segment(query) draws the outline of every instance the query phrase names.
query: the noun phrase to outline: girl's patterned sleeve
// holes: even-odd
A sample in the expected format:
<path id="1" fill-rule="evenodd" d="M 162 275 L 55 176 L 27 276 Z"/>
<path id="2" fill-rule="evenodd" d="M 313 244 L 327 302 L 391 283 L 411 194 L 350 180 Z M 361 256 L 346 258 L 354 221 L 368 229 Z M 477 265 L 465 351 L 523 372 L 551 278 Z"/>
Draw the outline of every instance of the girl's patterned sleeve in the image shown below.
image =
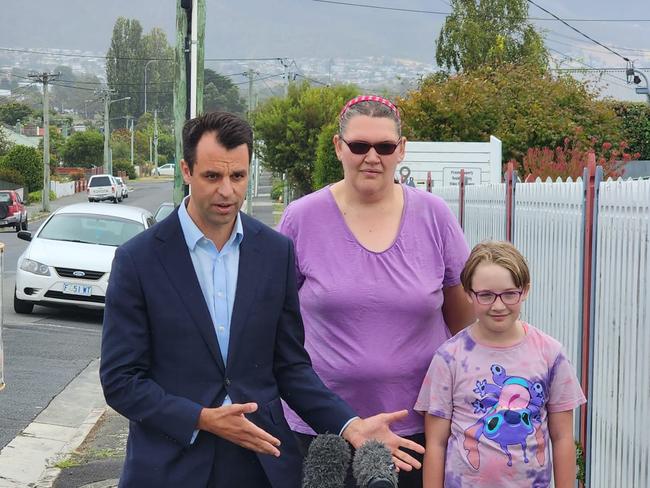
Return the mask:
<path id="1" fill-rule="evenodd" d="M 434 356 L 425 377 L 415 405 L 414 410 L 447 419 L 452 419 L 452 411 L 453 375 L 449 365 L 445 359 L 445 354 L 441 348 Z"/>
<path id="2" fill-rule="evenodd" d="M 571 410 L 587 402 L 586 400 L 575 372 L 575 369 L 566 356 L 564 350 L 561 350 L 557 356 L 550 370 L 549 375 L 550 390 L 547 408 L 548 412 L 559 412 Z"/>

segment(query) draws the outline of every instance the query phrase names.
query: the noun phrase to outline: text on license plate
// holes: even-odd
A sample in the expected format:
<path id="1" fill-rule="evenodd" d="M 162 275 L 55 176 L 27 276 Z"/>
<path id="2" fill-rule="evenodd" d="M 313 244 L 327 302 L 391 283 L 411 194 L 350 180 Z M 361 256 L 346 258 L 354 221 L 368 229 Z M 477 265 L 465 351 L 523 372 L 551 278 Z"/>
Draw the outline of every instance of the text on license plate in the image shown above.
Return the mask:
<path id="1" fill-rule="evenodd" d="M 66 294 L 86 296 L 91 296 L 92 292 L 92 286 L 87 286 L 78 284 L 70 283 L 63 283 L 63 293 Z"/>

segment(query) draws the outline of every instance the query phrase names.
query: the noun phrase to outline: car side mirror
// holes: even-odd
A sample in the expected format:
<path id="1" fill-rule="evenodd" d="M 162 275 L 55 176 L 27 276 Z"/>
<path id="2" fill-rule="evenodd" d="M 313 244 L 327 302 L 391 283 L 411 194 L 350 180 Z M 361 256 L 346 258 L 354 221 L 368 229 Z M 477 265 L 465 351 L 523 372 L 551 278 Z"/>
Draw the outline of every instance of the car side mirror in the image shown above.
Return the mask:
<path id="1" fill-rule="evenodd" d="M 20 231 L 16 234 L 18 238 L 26 241 L 30 241 L 32 240 L 32 236 L 31 232 L 27 231 Z"/>

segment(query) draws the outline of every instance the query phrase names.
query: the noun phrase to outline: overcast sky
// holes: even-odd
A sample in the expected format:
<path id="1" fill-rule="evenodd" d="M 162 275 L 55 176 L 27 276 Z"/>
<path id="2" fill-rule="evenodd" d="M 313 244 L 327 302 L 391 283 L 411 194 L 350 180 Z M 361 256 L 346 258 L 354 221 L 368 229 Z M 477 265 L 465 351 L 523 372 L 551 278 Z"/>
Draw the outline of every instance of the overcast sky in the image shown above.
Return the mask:
<path id="1" fill-rule="evenodd" d="M 206 57 L 302 57 L 343 58 L 373 56 L 386 56 L 434 63 L 435 42 L 445 15 L 373 9 L 317 2 L 312 0 L 207 0 Z M 109 45 L 114 21 L 120 16 L 138 19 L 146 32 L 157 25 L 166 31 L 170 40 L 174 39 L 176 0 L 36 0 L 9 2 L 5 0 L 0 7 L 0 47 L 85 49 L 105 53 Z M 534 0 L 540 5 L 562 18 L 581 19 L 638 19 L 626 22 L 591 22 L 569 21 L 572 25 L 621 54 L 637 61 L 637 67 L 650 67 L 650 22 L 640 22 L 650 19 L 648 0 Z M 558 59 L 565 59 L 565 67 L 581 65 L 562 56 L 572 57 L 592 66 L 625 68 L 625 63 L 621 58 L 589 41 L 559 22 L 534 21 L 546 31 L 547 45 Z M 348 0 L 353 3 L 418 10 L 448 12 L 450 8 L 447 0 Z M 609 92 L 619 98 L 644 100 L 622 81 L 606 75 L 599 82 L 609 84 Z M 550 17 L 532 4 L 529 11 L 531 17 Z M 617 77 L 624 79 L 624 73 L 616 73 Z"/>

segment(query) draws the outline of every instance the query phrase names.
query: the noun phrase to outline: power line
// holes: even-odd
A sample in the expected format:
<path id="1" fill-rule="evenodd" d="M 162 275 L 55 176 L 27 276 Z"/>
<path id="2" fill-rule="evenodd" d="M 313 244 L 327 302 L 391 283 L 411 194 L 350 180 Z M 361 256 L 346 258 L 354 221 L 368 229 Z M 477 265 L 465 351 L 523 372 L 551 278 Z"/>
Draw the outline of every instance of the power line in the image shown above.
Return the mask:
<path id="1" fill-rule="evenodd" d="M 452 12 L 445 12 L 428 10 L 410 9 L 383 6 L 371 4 L 363 4 L 351 2 L 346 2 L 330 0 L 311 0 L 315 2 L 339 5 L 350 6 L 382 10 L 386 10 L 413 13 L 421 13 L 437 15 L 450 15 Z M 624 19 L 620 18 L 604 19 L 576 18 L 569 18 L 565 21 L 582 22 L 650 22 L 650 18 L 646 19 Z M 561 19 L 553 18 L 527 17 L 528 20 L 545 21 L 561 21 Z"/>
<path id="2" fill-rule="evenodd" d="M 624 56 L 586 34 L 580 30 L 574 27 L 567 22 L 548 10 L 538 4 L 533 0 L 526 0 L 531 4 L 535 6 L 539 9 L 550 15 L 574 31 L 596 44 L 600 46 L 624 60 L 629 63 L 631 61 L 626 57 Z"/>
<path id="3" fill-rule="evenodd" d="M 644 54 L 650 53 L 650 49 L 637 49 L 626 47 L 612 45 L 608 44 L 610 48 L 619 50 L 632 52 Z M 579 42 L 584 42 L 583 40 L 575 37 L 566 35 L 553 30 L 548 30 L 548 33 L 567 39 Z M 593 48 L 591 49 L 583 47 L 578 47 L 581 49 L 594 50 Z M 552 42 L 560 42 L 555 40 Z M 601 52 L 599 49 L 597 52 Z"/>
<path id="4" fill-rule="evenodd" d="M 377 5 L 361 4 L 349 2 L 345 2 L 329 0 L 311 0 L 315 2 L 332 4 L 348 6 L 361 7 L 380 10 L 385 10 L 406 12 L 413 13 L 422 13 L 438 15 L 450 15 L 450 12 L 433 11 L 429 10 L 411 9 L 392 7 L 381 6 Z"/>
<path id="5" fill-rule="evenodd" d="M 549 50 L 567 59 L 578 63 L 582 65 L 595 71 L 596 69 L 595 67 L 588 64 L 578 59 L 572 57 L 554 49 L 549 47 Z M 618 77 L 611 74 L 607 72 L 603 72 L 605 75 L 617 80 L 622 81 L 626 83 L 625 85 L 615 82 L 611 82 L 614 84 L 621 87 L 628 89 L 633 89 L 628 85 L 627 85 L 627 80 Z"/>
<path id="6" fill-rule="evenodd" d="M 302 78 L 312 83 L 313 83 L 324 86 L 329 86 L 329 84 L 315 79 L 311 78 L 299 73 L 295 73 L 295 76 L 301 77 Z"/>
<path id="7" fill-rule="evenodd" d="M 175 58 L 157 57 L 131 57 L 119 56 L 99 55 L 74 54 L 66 53 L 60 53 L 35 49 L 12 48 L 4 47 L 0 47 L 0 51 L 30 54 L 38 54 L 52 56 L 80 58 L 103 59 L 109 61 L 117 60 L 140 61 L 147 61 L 151 60 L 162 61 L 170 61 L 174 62 Z M 280 57 L 254 57 L 234 58 L 205 58 L 204 61 L 226 62 L 229 61 L 276 61 L 284 58 Z"/>

